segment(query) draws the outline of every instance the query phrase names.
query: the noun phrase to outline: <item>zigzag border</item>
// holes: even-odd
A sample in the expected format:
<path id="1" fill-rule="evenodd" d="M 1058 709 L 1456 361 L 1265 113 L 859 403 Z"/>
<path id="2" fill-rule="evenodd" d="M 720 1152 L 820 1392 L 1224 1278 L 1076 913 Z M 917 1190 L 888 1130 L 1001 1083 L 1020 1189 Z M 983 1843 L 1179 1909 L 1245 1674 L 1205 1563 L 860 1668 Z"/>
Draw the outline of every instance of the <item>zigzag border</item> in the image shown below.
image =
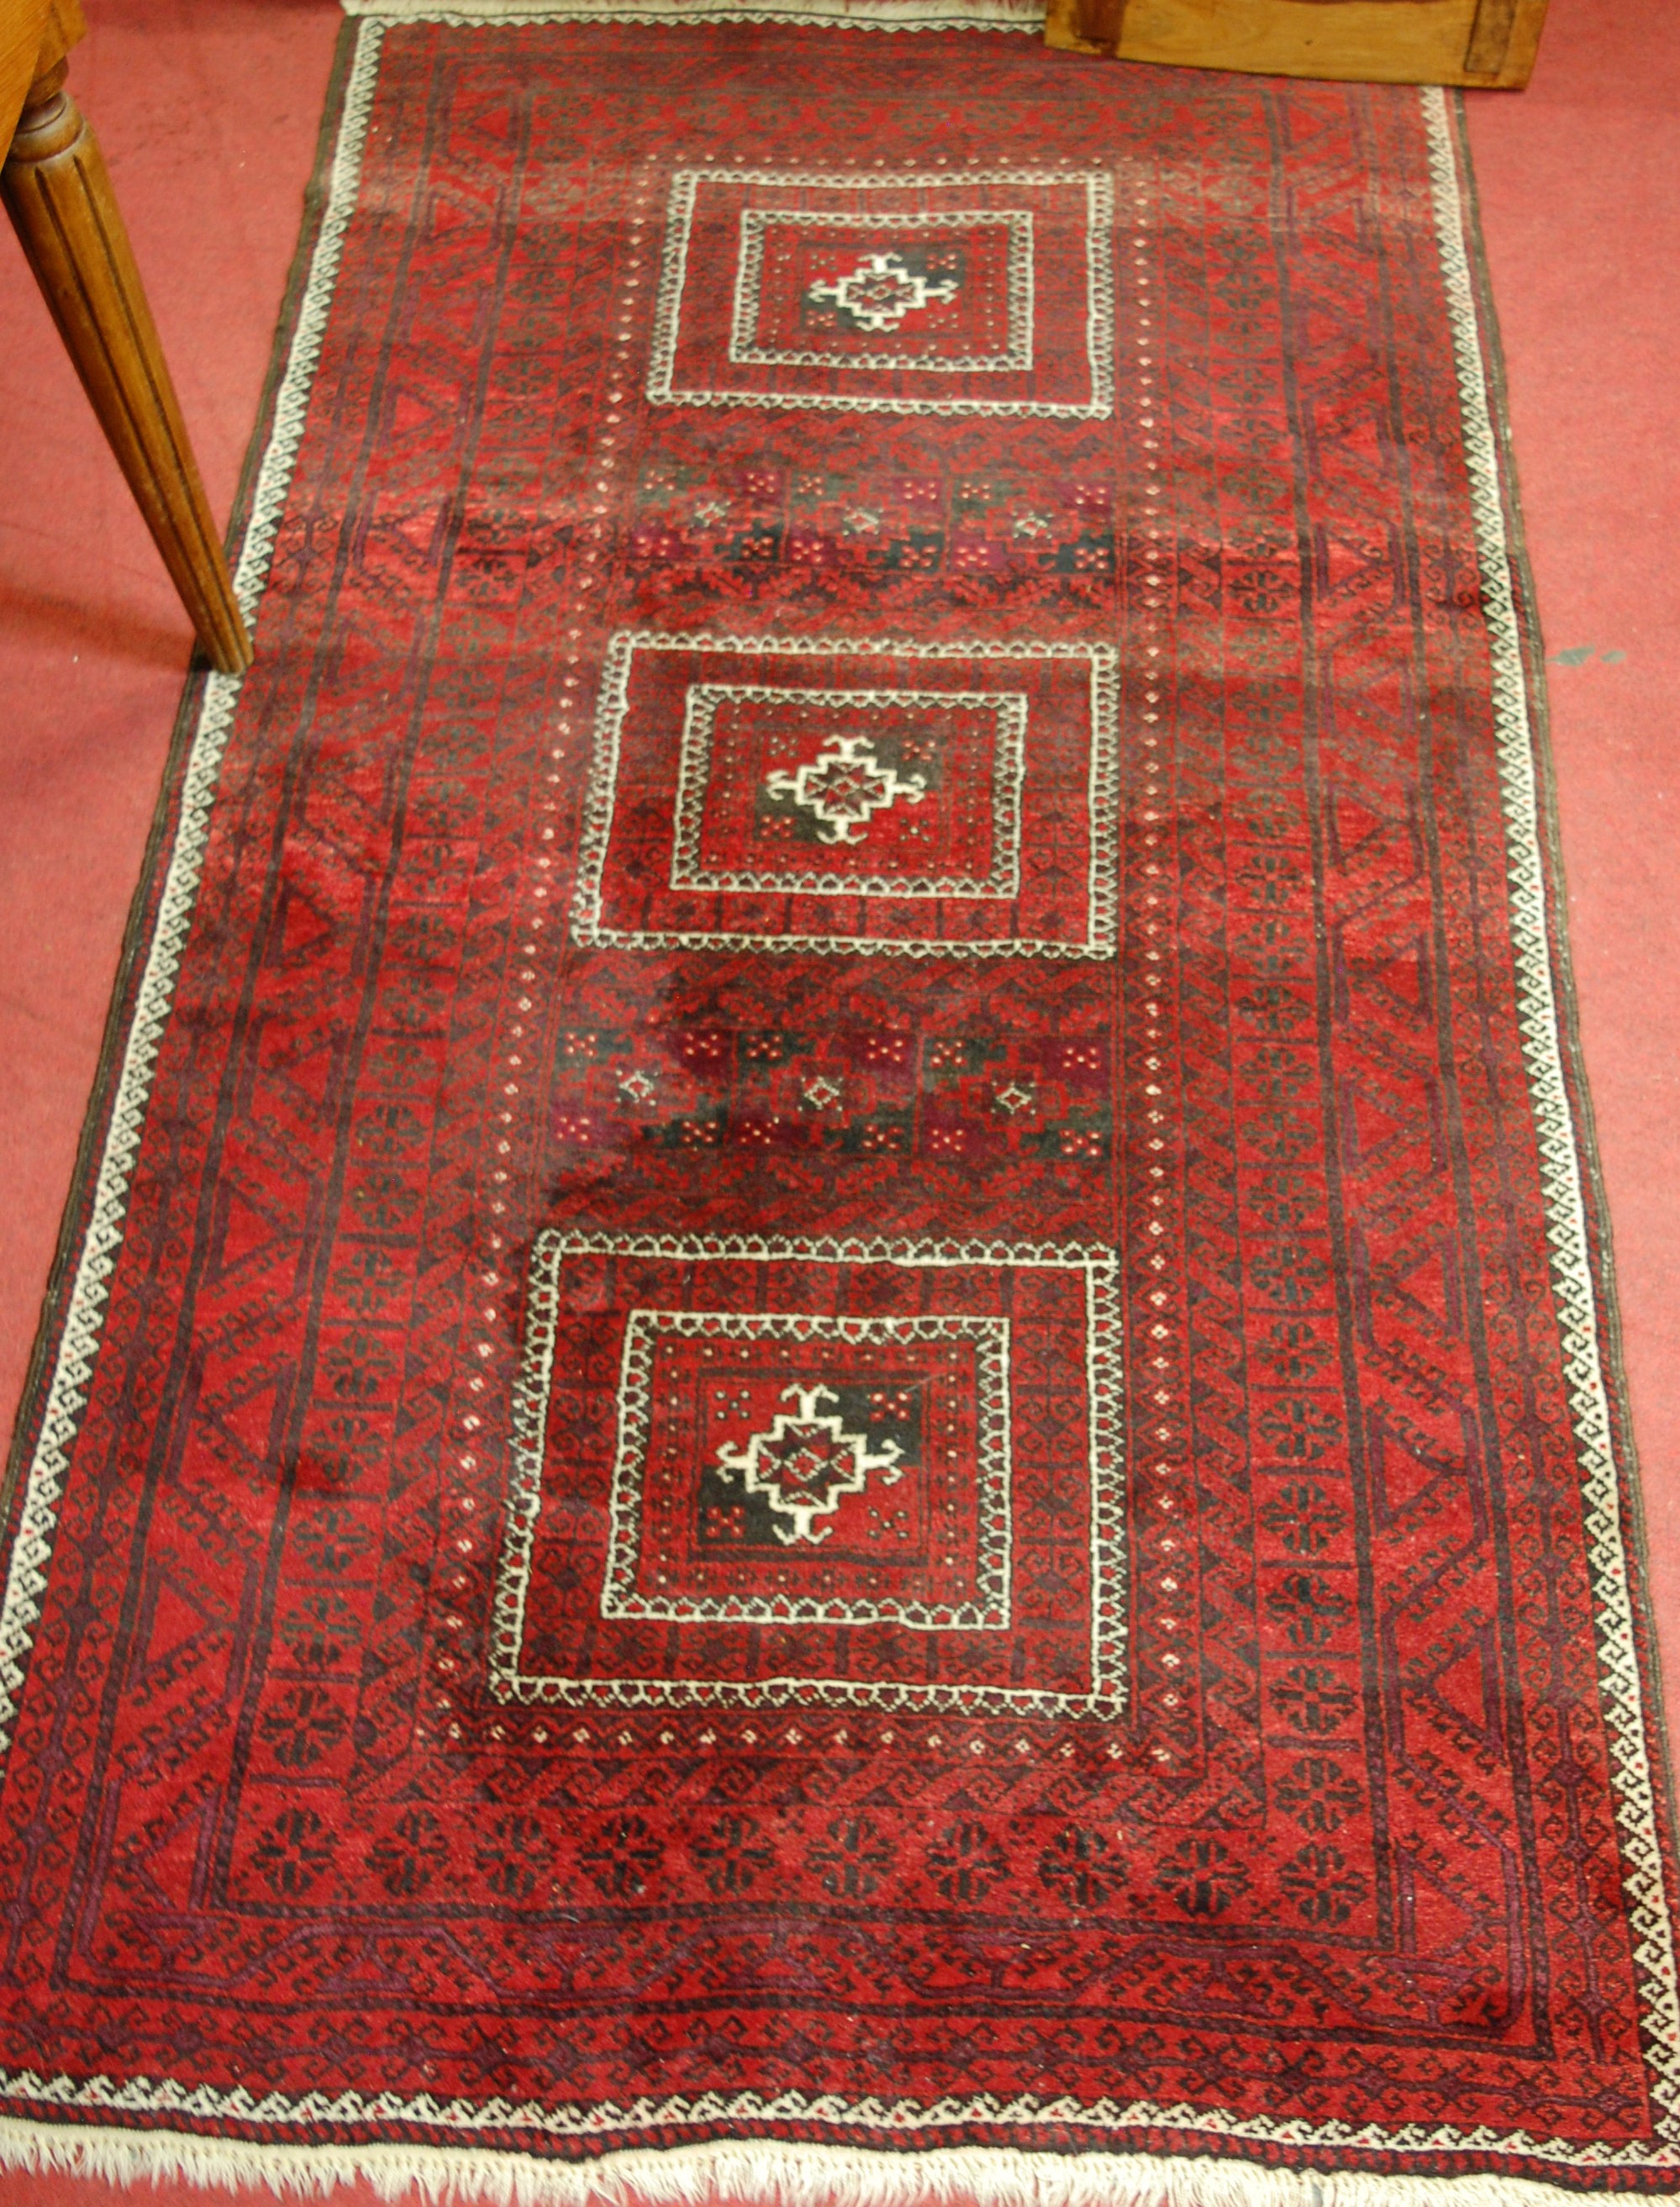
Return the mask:
<path id="1" fill-rule="evenodd" d="M 1562 1026 L 1554 977 L 1534 744 L 1500 470 L 1453 141 L 1444 93 L 1432 87 L 1423 93 L 1438 244 L 1459 384 L 1465 452 L 1492 672 L 1493 712 L 1505 822 L 1509 907 L 1521 1042 L 1535 1126 L 1556 1308 L 1577 1451 L 1598 1624 L 1601 1704 L 1611 1737 L 1617 1823 L 1624 1845 L 1624 1889 L 1647 1994 L 1647 2061 L 1671 2144 L 1680 2143 L 1680 2000 L 1658 1826 L 1608 1389 L 1600 1349 L 1599 1313 L 1579 1150 L 1563 1055 Z"/>

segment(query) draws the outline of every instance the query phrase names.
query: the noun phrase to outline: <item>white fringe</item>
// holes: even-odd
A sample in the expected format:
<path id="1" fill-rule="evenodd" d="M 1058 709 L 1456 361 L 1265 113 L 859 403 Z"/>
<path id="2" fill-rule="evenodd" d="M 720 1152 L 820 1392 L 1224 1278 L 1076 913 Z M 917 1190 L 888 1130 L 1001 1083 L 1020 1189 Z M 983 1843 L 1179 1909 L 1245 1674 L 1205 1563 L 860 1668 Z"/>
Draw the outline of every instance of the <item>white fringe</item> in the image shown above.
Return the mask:
<path id="1" fill-rule="evenodd" d="M 181 2180 L 207 2189 L 266 2189 L 282 2198 L 319 2196 L 358 2180 L 389 2201 L 415 2192 L 429 2202 L 492 2203 L 492 2207 L 1581 2207 L 1581 2192 L 1523 2178 L 1486 2173 L 1456 2176 L 1270 2168 L 1237 2158 L 969 2147 L 898 2152 L 780 2141 L 708 2142 L 663 2150 L 631 2149 L 568 2163 L 508 2153 L 401 2144 L 293 2145 L 212 2138 L 173 2132 L 58 2127 L 0 2118 L 0 2168 L 70 2174 L 124 2186 Z"/>
<path id="2" fill-rule="evenodd" d="M 496 24 L 584 22 L 768 23 L 893 31 L 954 29 L 1042 31 L 1045 0 L 340 0 L 347 15 L 388 22 L 427 21 L 467 27 Z"/>

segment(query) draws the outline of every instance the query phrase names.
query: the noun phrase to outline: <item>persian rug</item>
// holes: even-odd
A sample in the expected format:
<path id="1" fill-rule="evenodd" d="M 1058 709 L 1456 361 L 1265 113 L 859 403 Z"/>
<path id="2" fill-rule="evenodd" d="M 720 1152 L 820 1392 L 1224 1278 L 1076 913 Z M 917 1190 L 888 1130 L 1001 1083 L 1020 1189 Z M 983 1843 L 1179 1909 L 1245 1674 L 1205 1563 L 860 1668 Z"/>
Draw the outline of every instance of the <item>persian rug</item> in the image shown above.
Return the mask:
<path id="1" fill-rule="evenodd" d="M 1611 1315 L 1569 1013 L 1522 580 L 1456 111 L 1438 94 L 1092 65 L 900 0 L 838 27 L 611 16 L 350 25 L 242 525 L 256 666 L 188 699 L 10 1489 L 2 1610 L 0 2151 L 18 2162 L 305 2184 L 355 2174 L 509 2198 L 1187 2204 L 1516 2202 L 1680 2180 L 1671 1856 Z"/>

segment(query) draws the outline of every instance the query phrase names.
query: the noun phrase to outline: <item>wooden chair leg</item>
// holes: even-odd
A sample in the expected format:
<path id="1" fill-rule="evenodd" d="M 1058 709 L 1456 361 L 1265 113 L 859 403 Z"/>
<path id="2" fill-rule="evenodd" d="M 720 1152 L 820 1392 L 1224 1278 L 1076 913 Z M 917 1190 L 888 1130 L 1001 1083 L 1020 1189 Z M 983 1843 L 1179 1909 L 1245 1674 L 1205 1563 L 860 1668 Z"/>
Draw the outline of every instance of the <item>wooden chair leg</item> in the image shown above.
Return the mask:
<path id="1" fill-rule="evenodd" d="M 134 258 L 97 140 L 63 87 L 67 68 L 61 60 L 31 87 L 0 181 L 8 211 L 82 383 L 212 665 L 225 673 L 239 673 L 250 664 L 251 648 Z"/>

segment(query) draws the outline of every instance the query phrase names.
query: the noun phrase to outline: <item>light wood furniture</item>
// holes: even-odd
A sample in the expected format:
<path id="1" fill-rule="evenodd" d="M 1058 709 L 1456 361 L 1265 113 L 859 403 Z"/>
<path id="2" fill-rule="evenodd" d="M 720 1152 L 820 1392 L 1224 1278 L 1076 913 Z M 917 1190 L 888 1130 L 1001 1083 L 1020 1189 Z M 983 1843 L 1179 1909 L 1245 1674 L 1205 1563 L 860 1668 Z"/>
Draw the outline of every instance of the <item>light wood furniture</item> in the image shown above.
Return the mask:
<path id="1" fill-rule="evenodd" d="M 1049 0 L 1045 39 L 1053 46 L 1136 60 L 1300 76 L 1521 88 L 1532 71 L 1548 0 Z"/>
<path id="2" fill-rule="evenodd" d="M 9 212 L 70 356 L 212 663 L 224 673 L 238 673 L 250 663 L 251 647 L 140 278 L 97 141 L 65 87 L 69 49 L 86 33 L 79 0 L 0 0 L 0 147 L 10 143 L 0 183 Z"/>

